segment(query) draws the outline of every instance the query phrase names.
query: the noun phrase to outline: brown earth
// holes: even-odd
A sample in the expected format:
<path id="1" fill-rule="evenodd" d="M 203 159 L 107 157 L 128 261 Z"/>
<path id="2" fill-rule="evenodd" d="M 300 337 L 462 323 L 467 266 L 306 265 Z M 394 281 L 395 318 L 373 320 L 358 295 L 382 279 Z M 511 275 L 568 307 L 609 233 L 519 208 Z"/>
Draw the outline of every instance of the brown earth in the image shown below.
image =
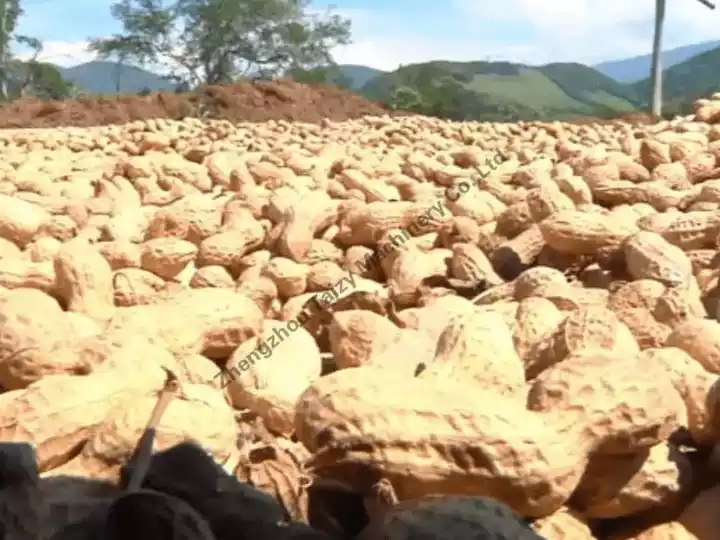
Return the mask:
<path id="1" fill-rule="evenodd" d="M 281 120 L 317 123 L 326 118 L 332 121 L 339 121 L 371 115 L 405 115 L 414 113 L 389 110 L 387 107 L 331 85 L 305 85 L 286 78 L 273 81 L 261 81 L 227 85 L 208 86 L 197 92 L 185 93 L 155 93 L 147 96 L 133 95 L 98 97 L 85 97 L 74 100 L 58 101 L 46 101 L 34 99 L 24 99 L 0 106 L 0 128 L 51 128 L 65 126 L 84 127 L 126 123 L 147 118 L 164 118 L 179 119 L 190 116 L 204 115 L 211 118 L 222 118 L 235 122 L 243 121 L 260 122 L 271 120 Z M 577 124 L 606 123 L 620 121 L 636 124 L 645 124 L 657 122 L 649 115 L 637 113 L 614 119 L 588 117 L 572 120 Z"/>
<path id="2" fill-rule="evenodd" d="M 187 93 L 157 93 L 146 96 L 133 95 L 104 97 L 85 97 L 74 100 L 58 101 L 43 101 L 35 99 L 26 99 L 0 106 L 0 128 L 38 128 L 68 126 L 83 127 L 125 123 L 140 119 L 155 118 L 179 119 L 204 113 L 209 117 L 228 119 L 235 122 L 242 121 L 261 122 L 271 120 L 281 120 L 317 123 L 326 118 L 332 121 L 338 121 L 370 115 L 397 114 L 383 105 L 375 103 L 331 85 L 307 85 L 287 80 L 249 82 L 231 85 L 208 86 L 197 92 Z"/>

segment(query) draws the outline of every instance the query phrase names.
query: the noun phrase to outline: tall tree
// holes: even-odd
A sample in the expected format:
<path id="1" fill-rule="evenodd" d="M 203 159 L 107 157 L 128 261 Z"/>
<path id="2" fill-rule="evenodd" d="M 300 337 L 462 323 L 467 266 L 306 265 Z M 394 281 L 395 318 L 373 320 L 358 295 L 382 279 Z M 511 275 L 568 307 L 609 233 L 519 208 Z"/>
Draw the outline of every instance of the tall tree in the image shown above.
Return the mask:
<path id="1" fill-rule="evenodd" d="M 104 58 L 120 56 L 143 65 L 164 64 L 178 83 L 183 82 L 192 87 L 200 85 L 230 82 L 241 76 L 270 77 L 287 73 L 295 69 L 311 69 L 332 64 L 331 48 L 350 43 L 350 22 L 329 11 L 321 16 L 309 8 L 309 0 L 120 0 L 111 7 L 112 16 L 122 23 L 124 31 L 109 38 L 92 40 L 90 48 Z"/>
<path id="2" fill-rule="evenodd" d="M 35 38 L 16 33 L 20 17 L 24 14 L 20 0 L 0 0 L 0 99 L 6 100 L 30 95 L 43 98 L 54 99 L 61 99 L 72 96 L 75 89 L 64 81 L 57 67 L 51 64 L 40 62 L 37 59 L 43 48 L 42 42 Z M 12 43 L 24 46 L 31 51 L 31 57 L 27 60 L 23 61 L 12 55 L 11 47 Z"/>
<path id="3" fill-rule="evenodd" d="M 11 69 L 11 58 L 10 49 L 11 43 L 15 38 L 15 34 L 19 18 L 24 12 L 20 5 L 20 0 L 0 0 L 0 97 L 4 100 L 8 99 L 8 85 Z"/>

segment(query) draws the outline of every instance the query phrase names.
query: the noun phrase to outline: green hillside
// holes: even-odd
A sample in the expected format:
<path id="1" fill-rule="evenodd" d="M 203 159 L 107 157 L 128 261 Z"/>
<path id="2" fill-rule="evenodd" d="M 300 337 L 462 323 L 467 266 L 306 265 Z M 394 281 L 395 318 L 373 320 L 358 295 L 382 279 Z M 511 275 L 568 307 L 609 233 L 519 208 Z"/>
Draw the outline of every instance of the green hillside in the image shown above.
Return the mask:
<path id="1" fill-rule="evenodd" d="M 365 66 L 359 65 L 339 65 L 338 69 L 342 76 L 346 77 L 349 81 L 353 89 L 357 90 L 359 89 L 370 80 L 385 73 L 383 71 Z"/>
<path id="2" fill-rule="evenodd" d="M 435 61 L 402 67 L 391 73 L 375 76 L 358 91 L 368 98 L 402 108 L 410 108 L 419 112 L 457 119 L 529 119 L 542 118 L 565 119 L 580 116 L 612 116 L 637 110 L 638 100 L 634 90 L 586 66 L 579 64 L 550 64 L 539 68 L 506 62 L 457 62 Z"/>
<path id="3" fill-rule="evenodd" d="M 680 114 L 690 112 L 693 101 L 700 97 L 709 97 L 712 93 L 720 91 L 720 46 L 709 51 L 695 56 L 690 59 L 664 70 L 663 89 L 664 108 L 669 111 L 676 111 Z M 649 77 L 630 85 L 636 94 L 644 97 L 650 95 L 651 80 Z"/>

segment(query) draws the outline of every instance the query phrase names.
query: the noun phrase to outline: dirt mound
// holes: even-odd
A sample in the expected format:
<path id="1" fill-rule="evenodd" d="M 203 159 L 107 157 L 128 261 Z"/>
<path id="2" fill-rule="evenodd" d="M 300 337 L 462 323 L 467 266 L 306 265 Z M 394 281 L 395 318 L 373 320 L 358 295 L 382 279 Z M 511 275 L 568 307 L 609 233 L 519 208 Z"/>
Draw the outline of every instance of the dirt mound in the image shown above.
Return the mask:
<path id="1" fill-rule="evenodd" d="M 147 96 L 133 95 L 98 97 L 83 97 L 75 100 L 51 101 L 24 99 L 0 106 L 0 129 L 13 128 L 51 128 L 65 126 L 85 127 L 127 123 L 136 120 L 152 118 L 166 118 L 177 119 L 201 116 L 226 119 L 235 122 L 243 121 L 260 122 L 271 120 L 281 120 L 317 123 L 326 118 L 333 121 L 340 121 L 371 115 L 411 115 L 416 113 L 390 110 L 384 105 L 370 101 L 360 96 L 331 85 L 306 85 L 287 78 L 273 81 L 259 81 L 228 85 L 207 86 L 197 92 L 181 93 L 164 92 L 151 94 Z M 620 121 L 639 125 L 655 123 L 659 120 L 645 113 L 634 113 L 611 119 L 588 117 L 571 120 L 573 124 L 606 124 Z"/>
<path id="2" fill-rule="evenodd" d="M 60 101 L 44 101 L 32 99 L 20 100 L 0 106 L 0 128 L 38 128 L 68 126 L 83 127 L 125 123 L 140 119 L 155 118 L 169 118 L 176 119 L 204 114 L 212 118 L 223 118 L 233 121 L 253 121 L 284 120 L 316 123 L 326 118 L 335 122 L 370 115 L 394 114 L 384 106 L 330 85 L 305 85 L 291 80 L 283 79 L 274 81 L 260 81 L 229 85 L 208 86 L 197 92 L 185 93 L 157 93 L 146 96 L 130 95 L 115 97 L 85 97 L 74 100 Z"/>

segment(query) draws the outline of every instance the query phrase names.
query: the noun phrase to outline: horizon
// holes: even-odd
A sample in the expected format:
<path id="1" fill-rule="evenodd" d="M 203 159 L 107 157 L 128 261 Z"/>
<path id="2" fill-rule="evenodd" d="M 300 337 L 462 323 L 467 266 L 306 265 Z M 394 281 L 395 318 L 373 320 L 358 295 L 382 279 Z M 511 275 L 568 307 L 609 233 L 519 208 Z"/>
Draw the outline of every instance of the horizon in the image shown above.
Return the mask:
<path id="1" fill-rule="evenodd" d="M 334 49 L 333 55 L 337 64 L 366 66 L 384 71 L 394 71 L 399 65 L 416 64 L 441 59 L 458 62 L 479 61 L 504 61 L 535 66 L 551 63 L 578 63 L 590 66 L 645 56 L 651 53 L 655 2 L 627 2 L 623 0 L 606 0 L 601 11 L 591 9 L 591 0 L 577 0 L 571 4 L 564 0 L 507 0 L 501 5 L 483 8 L 479 0 L 452 0 L 443 5 L 427 0 L 397 0 L 387 7 L 376 0 L 336 0 L 334 12 L 351 20 L 353 44 Z M 110 13 L 111 0 L 71 0 L 61 3 L 48 0 L 24 0 L 22 4 L 26 12 L 19 22 L 18 33 L 38 38 L 44 43 L 44 51 L 37 59 L 65 67 L 74 67 L 97 59 L 85 50 L 89 38 L 105 37 L 122 30 Z M 696 2 L 673 2 L 667 8 L 663 51 L 718 40 L 716 21 L 707 8 Z M 312 2 L 315 12 L 328 8 L 326 3 Z M 22 47 L 14 47 L 21 57 L 29 56 Z M 612 35 L 613 39 L 598 39 L 598 35 Z M 412 24 L 406 23 L 409 12 L 413 18 Z M 152 71 L 149 67 L 128 63 Z M 85 29 L 93 29 L 93 36 Z"/>

